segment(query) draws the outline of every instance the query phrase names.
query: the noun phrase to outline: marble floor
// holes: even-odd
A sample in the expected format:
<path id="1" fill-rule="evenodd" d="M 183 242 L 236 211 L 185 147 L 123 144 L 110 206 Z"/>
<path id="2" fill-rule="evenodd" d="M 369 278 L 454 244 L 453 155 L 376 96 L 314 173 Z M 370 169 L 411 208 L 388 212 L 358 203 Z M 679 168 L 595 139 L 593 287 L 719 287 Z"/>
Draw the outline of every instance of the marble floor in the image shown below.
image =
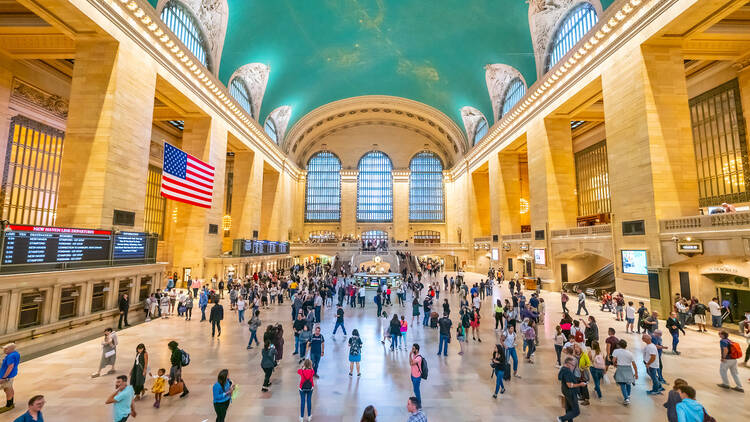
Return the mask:
<path id="1" fill-rule="evenodd" d="M 292 357 L 293 347 L 289 302 L 262 312 L 263 325 L 273 321 L 283 322 L 287 328 L 283 362 L 274 373 L 270 393 L 261 393 L 262 375 L 258 349 L 246 350 L 249 333 L 246 326 L 237 322 L 236 314 L 227 310 L 221 338 L 211 339 L 209 323 L 199 321 L 199 315 L 189 322 L 179 318 L 161 319 L 119 331 L 117 374 L 129 373 L 137 344 L 143 342 L 149 350 L 152 370 L 169 367 L 167 343 L 174 338 L 191 356 L 192 362 L 183 372 L 191 393 L 184 399 L 165 397 L 159 410 L 152 408 L 153 396 L 149 393 L 144 400 L 136 403 L 137 421 L 186 422 L 214 420 L 210 389 L 220 368 L 229 368 L 230 377 L 239 387 L 239 395 L 229 408 L 227 420 L 297 421 L 299 409 L 297 360 Z M 431 422 L 511 420 L 522 421 L 552 421 L 561 413 L 552 339 L 560 309 L 559 294 L 544 292 L 548 312 L 534 364 L 520 362 L 519 373 L 522 377 L 507 384 L 507 391 L 496 400 L 491 397 L 494 385 L 489 364 L 496 334 L 489 299 L 485 299 L 484 322 L 481 327 L 482 343 L 469 341 L 466 355 L 459 356 L 455 340 L 449 345 L 449 357 L 437 357 L 438 330 L 409 325 L 407 343 L 418 342 L 430 366 L 430 378 L 421 384 L 426 414 Z M 340 332 L 333 337 L 334 312 L 325 309 L 322 325 L 327 347 L 313 397 L 313 420 L 335 422 L 358 421 L 364 408 L 371 403 L 377 408 L 379 421 L 403 421 L 407 419 L 406 400 L 412 394 L 407 351 L 389 352 L 380 342 L 380 322 L 375 316 L 374 304 L 369 296 L 364 310 L 346 308 L 346 330 L 358 328 L 364 343 L 361 377 L 349 377 L 346 340 Z M 17 408 L 0 416 L 0 421 L 11 420 L 21 414 L 29 397 L 36 393 L 46 396 L 45 421 L 111 421 L 111 406 L 103 404 L 114 387 L 114 375 L 89 379 L 100 358 L 99 340 L 93 340 L 22 363 L 15 383 Z M 719 346 L 716 333 L 701 334 L 690 329 L 680 344 L 682 355 L 664 354 L 664 375 L 668 382 L 681 376 L 697 389 L 699 400 L 718 421 L 750 420 L 750 401 L 746 394 L 718 389 Z M 666 396 L 646 396 L 648 380 L 641 377 L 634 389 L 630 407 L 622 406 L 619 389 L 615 384 L 603 386 L 603 401 L 593 399 L 590 406 L 582 408 L 581 421 L 665 421 L 667 416 L 662 405 Z M 611 327 L 624 332 L 624 323 L 615 321 L 611 314 L 600 312 L 592 301 L 588 307 L 599 321 L 600 333 Z M 642 345 L 637 335 L 626 334 L 629 348 L 639 356 Z M 750 371 L 741 365 L 740 375 L 747 389 Z M 410 309 L 391 307 L 385 310 L 405 313 L 411 322 Z M 448 295 L 456 318 L 457 298 Z M 467 274 L 468 281 L 479 281 L 480 274 Z M 507 289 L 496 289 L 495 296 L 508 296 Z M 745 349 L 746 340 L 737 338 Z"/>

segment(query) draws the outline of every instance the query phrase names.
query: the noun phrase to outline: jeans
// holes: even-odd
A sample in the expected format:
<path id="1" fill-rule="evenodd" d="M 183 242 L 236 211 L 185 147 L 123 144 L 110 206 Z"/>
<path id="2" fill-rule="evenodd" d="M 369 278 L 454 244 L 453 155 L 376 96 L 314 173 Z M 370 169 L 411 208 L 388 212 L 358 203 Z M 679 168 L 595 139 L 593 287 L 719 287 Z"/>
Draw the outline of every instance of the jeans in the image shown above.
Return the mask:
<path id="1" fill-rule="evenodd" d="M 589 314 L 586 308 L 585 301 L 579 301 L 577 310 L 576 315 L 580 315 L 581 310 L 584 310 L 586 313 L 586 315 L 590 315 Z"/>
<path id="2" fill-rule="evenodd" d="M 421 377 L 417 377 L 411 376 L 411 382 L 412 380 L 414 394 L 420 403 L 422 403 L 421 400 L 420 386 L 421 382 Z"/>
<path id="3" fill-rule="evenodd" d="M 711 315 L 712 326 L 718 328 L 720 328 L 722 325 L 722 318 L 719 314 L 719 316 Z"/>
<path id="4" fill-rule="evenodd" d="M 661 384 L 659 380 L 658 372 L 657 368 L 655 368 L 647 367 L 647 372 L 652 381 L 652 389 L 648 392 L 655 393 L 661 391 Z"/>
<path id="5" fill-rule="evenodd" d="M 511 357 L 513 360 L 513 369 L 514 375 L 517 371 L 518 365 L 518 358 L 517 353 L 515 347 L 508 347 L 510 348 L 506 348 L 506 361 L 508 361 Z"/>
<path id="6" fill-rule="evenodd" d="M 632 384 L 628 383 L 618 383 L 621 389 L 622 394 L 624 399 L 626 400 L 630 398 Z"/>
<path id="7" fill-rule="evenodd" d="M 347 335 L 345 327 L 343 322 L 339 322 L 337 321 L 334 328 L 333 334 L 335 335 L 339 327 L 341 327 L 343 331 L 344 335 Z"/>
<path id="8" fill-rule="evenodd" d="M 535 352 L 535 341 L 532 339 L 525 339 L 524 342 L 525 346 L 527 349 L 526 359 L 530 359 L 531 355 Z"/>
<path id="9" fill-rule="evenodd" d="M 238 310 L 238 314 L 239 322 L 243 322 L 244 320 L 244 315 L 245 311 L 244 309 L 242 310 Z"/>
<path id="10" fill-rule="evenodd" d="M 202 321 L 206 320 L 206 316 L 205 312 L 206 308 L 206 305 L 202 305 L 204 306 L 200 306 L 201 312 L 201 321 Z"/>
<path id="11" fill-rule="evenodd" d="M 504 372 L 502 368 L 500 368 L 495 370 L 496 383 L 495 392 L 494 394 L 497 395 L 501 388 L 504 390 L 504 386 L 503 382 Z"/>
<path id="12" fill-rule="evenodd" d="M 128 311 L 127 310 L 125 311 L 121 311 L 119 318 L 118 326 L 118 330 L 122 328 L 123 319 L 126 326 L 130 326 L 129 325 L 127 318 Z"/>
<path id="13" fill-rule="evenodd" d="M 737 363 L 737 359 L 726 359 L 720 363 L 720 373 L 723 385 L 729 385 L 729 381 L 728 379 L 727 372 L 730 372 L 732 376 L 737 387 L 741 387 L 741 383 L 738 374 Z"/>
<path id="14" fill-rule="evenodd" d="M 423 326 L 428 326 L 429 324 L 430 312 L 426 310 L 425 313 L 423 320 Z"/>
<path id="15" fill-rule="evenodd" d="M 254 339 L 257 347 L 259 344 L 257 336 L 257 330 L 250 330 L 251 336 L 250 334 L 250 339 L 248 345 L 248 347 L 251 347 L 253 342 Z"/>
<path id="16" fill-rule="evenodd" d="M 580 414 L 580 408 L 578 402 L 577 394 L 574 392 L 565 395 L 566 401 L 566 411 L 565 415 L 561 416 L 560 419 L 562 421 L 571 421 Z"/>
<path id="17" fill-rule="evenodd" d="M 315 375 L 319 375 L 318 372 L 318 368 L 321 357 L 320 353 L 315 354 L 311 352 L 310 357 L 312 361 L 313 365 L 313 368 Z"/>
<path id="18" fill-rule="evenodd" d="M 563 349 L 563 346 L 559 345 L 554 345 L 555 350 L 557 359 L 557 364 L 560 365 L 561 365 L 561 361 L 560 361 L 562 349 Z"/>
<path id="19" fill-rule="evenodd" d="M 315 320 L 318 324 L 321 320 L 321 306 L 316 306 L 314 307 L 315 311 Z"/>
<path id="20" fill-rule="evenodd" d="M 294 339 L 295 349 L 293 353 L 293 355 L 295 355 L 299 353 L 299 336 L 295 334 Z"/>
<path id="21" fill-rule="evenodd" d="M 300 396 L 300 418 L 304 417 L 305 403 L 307 406 L 308 416 L 311 416 L 311 401 L 313 389 L 308 390 L 299 390 Z"/>
<path id="22" fill-rule="evenodd" d="M 449 336 L 440 334 L 439 339 L 439 346 L 438 353 L 436 354 L 440 355 L 442 351 L 444 356 L 447 356 L 448 344 L 449 340 Z"/>
<path id="23" fill-rule="evenodd" d="M 218 320 L 215 320 L 217 321 L 211 321 L 212 325 L 212 338 L 214 335 L 216 330 L 218 330 L 218 334 L 220 335 L 221 331 L 220 322 L 222 321 Z"/>
<path id="24" fill-rule="evenodd" d="M 215 411 L 217 415 L 216 420 L 216 422 L 224 422 L 225 420 L 226 414 L 231 400 L 227 400 L 227 401 L 219 403 L 214 402 L 213 404 Z"/>
<path id="25" fill-rule="evenodd" d="M 184 313 L 187 320 L 192 318 L 192 307 L 188 307 L 188 309 L 187 307 Z"/>
<path id="26" fill-rule="evenodd" d="M 601 388 L 600 390 L 601 381 L 604 375 L 603 369 L 592 367 L 591 366 L 590 370 L 594 383 L 594 389 L 597 394 L 598 398 L 602 398 Z"/>
<path id="27" fill-rule="evenodd" d="M 398 340 L 400 336 L 400 334 L 392 334 L 390 335 L 391 339 L 391 344 L 390 349 L 393 350 L 398 347 Z"/>
<path id="28" fill-rule="evenodd" d="M 405 348 L 406 346 L 406 332 L 401 332 L 401 343 Z"/>
<path id="29" fill-rule="evenodd" d="M 672 335 L 672 348 L 673 352 L 677 353 L 677 346 L 679 342 L 679 331 L 676 331 L 670 335 Z"/>

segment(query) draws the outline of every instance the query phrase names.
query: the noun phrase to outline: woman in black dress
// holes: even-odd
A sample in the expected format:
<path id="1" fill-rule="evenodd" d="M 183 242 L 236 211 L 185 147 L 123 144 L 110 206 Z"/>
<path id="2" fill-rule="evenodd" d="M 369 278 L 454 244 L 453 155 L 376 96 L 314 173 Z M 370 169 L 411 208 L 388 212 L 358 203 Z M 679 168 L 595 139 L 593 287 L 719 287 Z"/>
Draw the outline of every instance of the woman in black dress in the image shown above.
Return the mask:
<path id="1" fill-rule="evenodd" d="M 130 373 L 130 383 L 133 387 L 136 400 L 139 400 L 145 392 L 144 386 L 146 378 L 148 363 L 148 354 L 146 350 L 145 345 L 141 343 L 136 346 L 136 357 Z"/>

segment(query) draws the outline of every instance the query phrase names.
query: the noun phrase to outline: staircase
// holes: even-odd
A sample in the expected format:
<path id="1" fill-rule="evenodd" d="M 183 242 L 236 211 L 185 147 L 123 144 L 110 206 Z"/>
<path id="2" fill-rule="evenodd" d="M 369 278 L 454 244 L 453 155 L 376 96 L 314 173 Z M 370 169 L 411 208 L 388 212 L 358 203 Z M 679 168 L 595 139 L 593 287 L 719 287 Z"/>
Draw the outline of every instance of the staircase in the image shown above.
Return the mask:
<path id="1" fill-rule="evenodd" d="M 575 282 L 569 282 L 562 285 L 562 290 L 569 292 L 574 292 L 579 288 L 588 295 L 592 292 L 587 289 L 593 290 L 593 295 L 598 295 L 599 292 L 606 291 L 614 291 L 615 287 L 615 282 L 614 263 L 610 263 L 582 280 Z"/>

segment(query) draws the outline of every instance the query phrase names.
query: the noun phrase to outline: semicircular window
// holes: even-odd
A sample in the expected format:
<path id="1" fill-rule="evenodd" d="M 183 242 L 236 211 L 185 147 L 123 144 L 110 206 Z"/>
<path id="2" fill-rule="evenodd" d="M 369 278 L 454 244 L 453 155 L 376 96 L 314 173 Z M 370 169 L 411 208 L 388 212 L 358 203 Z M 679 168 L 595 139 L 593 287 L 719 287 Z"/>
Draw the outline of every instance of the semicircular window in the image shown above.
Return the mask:
<path id="1" fill-rule="evenodd" d="M 264 129 L 268 136 L 276 143 L 278 143 L 278 138 L 276 128 L 276 126 L 272 118 L 268 117 L 265 122 L 264 127 Z"/>
<path id="2" fill-rule="evenodd" d="M 391 222 L 393 218 L 393 190 L 392 163 L 390 159 L 385 153 L 378 151 L 372 151 L 363 156 L 358 163 L 357 208 L 357 221 L 366 222 Z"/>
<path id="3" fill-rule="evenodd" d="M 598 17 L 594 8 L 590 3 L 581 3 L 570 11 L 558 28 L 549 52 L 545 72 L 547 72 L 567 54 L 584 36 L 588 32 L 595 26 L 598 21 Z"/>
<path id="4" fill-rule="evenodd" d="M 525 85 L 520 78 L 516 77 L 511 82 L 508 87 L 504 96 L 501 117 L 513 109 L 514 106 L 522 99 L 526 92 L 526 88 Z"/>
<path id="5" fill-rule="evenodd" d="M 230 94 L 240 105 L 240 106 L 252 116 L 252 108 L 251 99 L 245 83 L 239 78 L 235 78 L 231 80 L 229 87 Z"/>
<path id="6" fill-rule="evenodd" d="M 426 151 L 419 153 L 413 157 L 410 164 L 409 209 L 410 221 L 419 222 L 440 222 L 444 220 L 443 168 L 443 164 L 436 154 Z"/>
<path id="7" fill-rule="evenodd" d="M 487 121 L 485 117 L 481 117 L 480 121 L 477 124 L 473 140 L 473 145 L 475 145 L 487 134 L 489 126 Z"/>
<path id="8" fill-rule="evenodd" d="M 306 183 L 306 198 L 305 221 L 339 221 L 341 205 L 341 162 L 337 156 L 327 151 L 321 151 L 312 156 L 308 161 Z"/>
<path id="9" fill-rule="evenodd" d="M 161 13 L 160 18 L 169 28 L 174 34 L 204 66 L 209 67 L 206 43 L 206 40 L 201 30 L 197 20 L 185 6 L 176 0 L 170 0 L 164 7 Z"/>

